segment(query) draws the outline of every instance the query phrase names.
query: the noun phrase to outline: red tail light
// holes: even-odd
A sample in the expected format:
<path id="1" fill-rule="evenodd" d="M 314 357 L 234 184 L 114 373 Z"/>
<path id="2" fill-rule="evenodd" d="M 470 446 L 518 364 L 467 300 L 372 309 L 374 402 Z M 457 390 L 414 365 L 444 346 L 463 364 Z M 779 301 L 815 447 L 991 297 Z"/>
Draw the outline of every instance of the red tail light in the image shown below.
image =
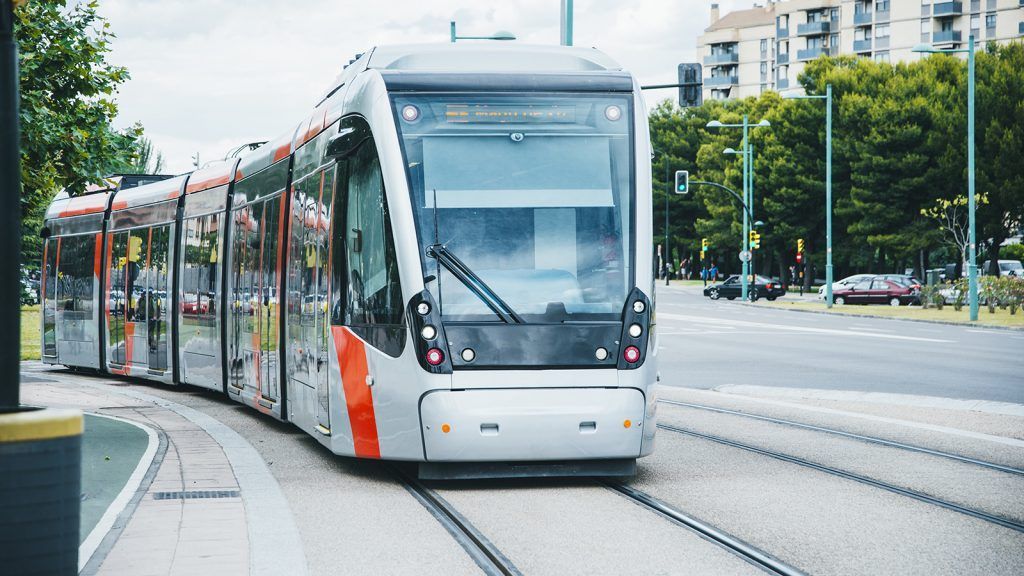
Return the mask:
<path id="1" fill-rule="evenodd" d="M 639 349 L 635 346 L 629 346 L 624 349 L 623 356 L 627 363 L 636 363 L 640 358 L 640 353 Z"/>
<path id="2" fill-rule="evenodd" d="M 444 354 L 440 349 L 436 348 L 430 348 L 426 353 L 425 358 L 428 363 L 433 366 L 440 365 L 444 360 Z"/>
<path id="3" fill-rule="evenodd" d="M 768 283 L 766 287 L 767 287 L 768 290 L 772 290 L 773 289 L 773 285 L 772 283 Z"/>

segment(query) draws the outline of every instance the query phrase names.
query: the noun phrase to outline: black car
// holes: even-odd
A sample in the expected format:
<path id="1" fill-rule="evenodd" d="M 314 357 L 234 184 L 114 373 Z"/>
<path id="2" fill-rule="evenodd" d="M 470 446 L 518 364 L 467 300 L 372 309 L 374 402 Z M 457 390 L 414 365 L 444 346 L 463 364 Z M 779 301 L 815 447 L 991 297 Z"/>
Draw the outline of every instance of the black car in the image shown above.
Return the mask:
<path id="1" fill-rule="evenodd" d="M 716 300 L 723 297 L 731 300 L 741 297 L 742 284 L 740 275 L 733 275 L 726 278 L 724 282 L 704 288 L 703 294 L 711 299 Z M 770 301 L 774 301 L 778 297 L 784 295 L 786 292 L 781 283 L 762 276 L 756 276 L 756 284 L 750 287 L 750 299 L 754 300 L 763 297 Z"/>

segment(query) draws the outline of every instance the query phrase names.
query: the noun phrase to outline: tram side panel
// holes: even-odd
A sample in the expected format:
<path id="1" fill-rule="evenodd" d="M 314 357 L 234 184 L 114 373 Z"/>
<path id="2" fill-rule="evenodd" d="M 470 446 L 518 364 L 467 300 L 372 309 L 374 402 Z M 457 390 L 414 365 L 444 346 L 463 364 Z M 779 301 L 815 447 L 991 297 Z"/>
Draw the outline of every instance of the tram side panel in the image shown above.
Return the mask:
<path id="1" fill-rule="evenodd" d="M 285 219 L 287 212 L 287 198 L 284 192 L 288 176 L 289 160 L 283 160 L 235 183 L 229 220 L 232 226 L 228 291 L 229 308 L 226 312 L 228 325 L 228 390 L 235 399 L 260 411 L 283 419 L 282 402 L 280 340 L 280 323 Z"/>
<path id="2" fill-rule="evenodd" d="M 222 390 L 221 326 L 222 322 L 221 303 L 226 217 L 224 213 L 228 196 L 228 185 L 223 185 L 186 195 L 181 225 L 182 231 L 178 248 L 181 256 L 177 290 L 179 295 L 178 316 L 178 358 L 181 382 L 214 390 Z"/>
<path id="3" fill-rule="evenodd" d="M 171 303 L 170 291 L 174 285 L 175 272 L 173 268 L 175 245 L 172 240 L 175 236 L 177 199 L 112 212 L 107 237 L 111 249 L 107 252 L 105 265 L 108 277 L 106 296 L 107 369 L 112 373 L 137 376 L 167 383 L 172 383 L 170 343 L 172 315 L 167 311 Z"/>

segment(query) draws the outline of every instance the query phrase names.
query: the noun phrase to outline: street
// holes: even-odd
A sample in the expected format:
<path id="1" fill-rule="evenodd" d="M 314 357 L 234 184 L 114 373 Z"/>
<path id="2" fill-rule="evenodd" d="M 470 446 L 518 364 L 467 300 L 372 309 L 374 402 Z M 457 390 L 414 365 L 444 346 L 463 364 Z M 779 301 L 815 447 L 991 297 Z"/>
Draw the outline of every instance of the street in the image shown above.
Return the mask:
<path id="1" fill-rule="evenodd" d="M 1024 404 L 1024 375 L 1020 361 L 1024 353 L 1024 332 L 883 319 L 791 312 L 702 297 L 700 286 L 657 286 L 662 384 L 707 389 L 730 385 L 744 385 L 891 393 Z"/>

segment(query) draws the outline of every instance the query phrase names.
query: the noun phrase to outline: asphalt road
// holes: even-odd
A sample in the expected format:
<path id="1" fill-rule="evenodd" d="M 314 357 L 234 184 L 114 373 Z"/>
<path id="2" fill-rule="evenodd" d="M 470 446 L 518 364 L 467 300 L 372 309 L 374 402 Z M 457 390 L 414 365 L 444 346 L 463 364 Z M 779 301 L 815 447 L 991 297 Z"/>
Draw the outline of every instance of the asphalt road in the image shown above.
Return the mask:
<path id="1" fill-rule="evenodd" d="M 662 384 L 707 389 L 727 384 L 734 384 L 909 394 L 951 398 L 1024 403 L 1024 332 L 861 317 L 804 313 L 758 307 L 727 300 L 712 301 L 702 296 L 700 287 L 657 286 L 657 316 Z"/>

